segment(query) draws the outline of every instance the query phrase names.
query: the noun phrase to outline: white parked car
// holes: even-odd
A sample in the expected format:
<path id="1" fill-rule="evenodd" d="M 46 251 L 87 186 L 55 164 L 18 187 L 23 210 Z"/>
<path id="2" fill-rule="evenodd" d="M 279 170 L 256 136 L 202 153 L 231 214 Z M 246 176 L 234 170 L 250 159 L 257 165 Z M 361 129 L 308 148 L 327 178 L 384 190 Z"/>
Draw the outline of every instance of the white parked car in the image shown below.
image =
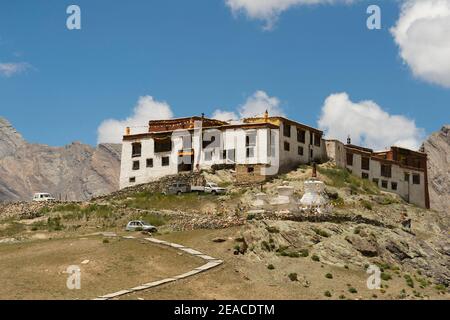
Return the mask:
<path id="1" fill-rule="evenodd" d="M 208 182 L 204 185 L 206 186 L 191 186 L 191 191 L 194 191 L 199 193 L 201 192 L 210 193 L 214 195 L 223 194 L 225 194 L 227 190 L 225 189 L 227 188 L 219 187 L 216 183 Z"/>
<path id="2" fill-rule="evenodd" d="M 154 226 L 149 224 L 144 221 L 138 220 L 134 220 L 136 221 L 129 221 L 126 227 L 126 231 L 140 231 L 157 232 L 157 228 Z"/>
<path id="3" fill-rule="evenodd" d="M 56 201 L 56 200 L 51 194 L 47 193 L 35 193 L 32 200 L 36 202 Z"/>

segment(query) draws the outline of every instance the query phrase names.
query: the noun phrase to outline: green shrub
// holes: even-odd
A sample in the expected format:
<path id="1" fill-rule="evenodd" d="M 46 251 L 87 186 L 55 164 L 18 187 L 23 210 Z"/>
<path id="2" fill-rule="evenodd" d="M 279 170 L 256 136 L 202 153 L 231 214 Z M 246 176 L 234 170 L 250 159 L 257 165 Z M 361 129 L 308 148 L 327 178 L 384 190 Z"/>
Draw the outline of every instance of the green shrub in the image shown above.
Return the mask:
<path id="1" fill-rule="evenodd" d="M 345 295 L 341 295 L 340 294 L 339 299 L 344 300 L 346 299 L 346 296 Z"/>
<path id="2" fill-rule="evenodd" d="M 437 284 L 436 286 L 435 284 L 435 289 L 441 293 L 445 293 L 447 289 L 445 285 L 441 284 Z"/>
<path id="3" fill-rule="evenodd" d="M 372 205 L 369 201 L 365 200 L 361 200 L 361 203 L 364 208 L 368 210 L 372 210 L 373 209 Z"/>
<path id="4" fill-rule="evenodd" d="M 330 234 L 327 232 L 321 229 L 317 228 L 312 228 L 312 229 L 317 235 L 328 238 L 329 236 L 330 238 Z"/>
<path id="5" fill-rule="evenodd" d="M 303 257 L 307 257 L 309 256 L 309 252 L 308 249 L 304 249 L 300 250 L 300 256 Z"/>
<path id="6" fill-rule="evenodd" d="M 288 276 L 291 281 L 298 281 L 298 277 L 297 273 L 290 273 Z"/>
<path id="7" fill-rule="evenodd" d="M 270 270 L 274 270 L 275 268 L 273 264 L 270 264 L 266 267 Z"/>
<path id="8" fill-rule="evenodd" d="M 281 231 L 277 230 L 279 229 L 273 226 L 267 226 L 266 229 L 269 233 L 278 233 Z"/>
<path id="9" fill-rule="evenodd" d="M 327 297 L 332 297 L 332 295 L 330 291 L 325 291 L 324 295 Z"/>
<path id="10" fill-rule="evenodd" d="M 383 272 L 381 274 L 381 279 L 385 281 L 391 280 L 392 278 L 390 274 Z"/>
<path id="11" fill-rule="evenodd" d="M 358 292 L 354 287 L 350 287 L 348 290 L 350 293 L 355 294 Z"/>
<path id="12" fill-rule="evenodd" d="M 316 255 L 315 254 L 310 258 L 314 261 L 319 262 L 320 260 L 320 258 Z"/>
<path id="13" fill-rule="evenodd" d="M 333 275 L 330 273 L 328 273 L 324 276 L 328 279 L 333 279 Z"/>
<path id="14" fill-rule="evenodd" d="M 104 244 L 109 243 L 109 240 L 107 239 L 103 239 L 103 243 L 106 243 Z"/>
<path id="15" fill-rule="evenodd" d="M 404 275 L 404 279 L 406 280 L 406 283 L 409 287 L 414 288 L 414 282 L 410 275 Z"/>

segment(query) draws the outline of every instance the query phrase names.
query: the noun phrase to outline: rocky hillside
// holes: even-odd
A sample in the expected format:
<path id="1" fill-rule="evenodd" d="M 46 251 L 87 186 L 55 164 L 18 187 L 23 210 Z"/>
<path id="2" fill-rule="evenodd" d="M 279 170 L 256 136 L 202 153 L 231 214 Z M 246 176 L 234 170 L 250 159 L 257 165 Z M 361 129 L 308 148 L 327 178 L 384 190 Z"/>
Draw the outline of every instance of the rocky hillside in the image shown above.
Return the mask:
<path id="1" fill-rule="evenodd" d="M 436 210 L 446 212 L 450 212 L 450 125 L 444 125 L 440 131 L 432 134 L 423 145 L 425 151 L 428 155 L 429 190 L 430 196 L 431 207 Z"/>
<path id="2" fill-rule="evenodd" d="M 112 192 L 118 189 L 120 165 L 120 145 L 108 144 L 101 144 L 96 148 L 76 142 L 63 147 L 53 147 L 45 145 L 27 143 L 6 119 L 0 118 L 0 201 L 9 201 L 30 200 L 34 192 L 49 192 L 58 198 L 70 200 L 85 200 L 92 197 Z"/>

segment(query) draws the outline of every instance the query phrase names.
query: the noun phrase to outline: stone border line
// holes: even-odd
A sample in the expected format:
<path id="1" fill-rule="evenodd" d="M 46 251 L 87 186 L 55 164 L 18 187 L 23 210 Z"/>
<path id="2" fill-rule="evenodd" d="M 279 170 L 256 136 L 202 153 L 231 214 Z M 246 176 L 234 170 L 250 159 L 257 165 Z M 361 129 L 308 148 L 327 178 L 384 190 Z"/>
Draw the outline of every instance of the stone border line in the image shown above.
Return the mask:
<path id="1" fill-rule="evenodd" d="M 190 271 L 173 277 L 144 284 L 135 287 L 130 289 L 123 290 L 98 297 L 92 300 L 108 300 L 122 296 L 127 294 L 144 290 L 155 287 L 189 277 L 216 267 L 222 264 L 223 261 L 212 257 L 191 248 L 186 247 L 182 245 L 168 242 L 154 238 L 145 238 L 145 240 L 155 244 L 168 246 L 179 250 L 189 254 L 193 256 L 198 257 L 208 262 L 207 263 Z M 124 236 L 121 238 L 128 239 L 139 239 L 133 236 Z"/>

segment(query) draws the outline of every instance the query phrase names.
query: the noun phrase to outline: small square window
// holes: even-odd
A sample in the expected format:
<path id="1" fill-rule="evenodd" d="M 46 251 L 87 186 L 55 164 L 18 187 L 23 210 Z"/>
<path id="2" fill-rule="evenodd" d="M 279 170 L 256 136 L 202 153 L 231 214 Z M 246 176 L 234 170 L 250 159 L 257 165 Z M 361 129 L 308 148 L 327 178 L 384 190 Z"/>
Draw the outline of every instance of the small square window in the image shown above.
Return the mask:
<path id="1" fill-rule="evenodd" d="M 391 178 L 392 171 L 391 169 L 391 165 L 383 164 L 381 166 L 381 176 L 384 177 Z"/>
<path id="2" fill-rule="evenodd" d="M 418 184 L 422 183 L 420 182 L 421 178 L 420 180 L 420 175 L 418 174 L 413 174 L 413 184 Z"/>
<path id="3" fill-rule="evenodd" d="M 369 174 L 364 172 L 362 174 L 362 179 L 369 179 Z"/>
<path id="4" fill-rule="evenodd" d="M 130 177 L 129 180 L 130 183 L 135 183 L 136 182 L 136 178 L 134 177 Z"/>
<path id="5" fill-rule="evenodd" d="M 291 137 L 291 125 L 284 123 L 283 126 L 283 133 L 285 137 Z"/>
<path id="6" fill-rule="evenodd" d="M 142 147 L 141 143 L 132 143 L 132 157 L 140 157 L 141 155 L 141 151 Z"/>
<path id="7" fill-rule="evenodd" d="M 367 157 L 361 157 L 361 169 L 364 170 L 370 170 L 370 159 Z"/>
<path id="8" fill-rule="evenodd" d="M 290 151 L 290 144 L 288 142 L 284 142 L 284 150 L 286 151 Z"/>
<path id="9" fill-rule="evenodd" d="M 381 183 L 382 187 L 383 188 L 387 189 L 388 187 L 388 181 L 384 180 L 383 179 Z"/>
<path id="10" fill-rule="evenodd" d="M 410 178 L 410 174 L 406 172 L 404 174 L 404 181 L 409 182 Z"/>
<path id="11" fill-rule="evenodd" d="M 304 154 L 304 148 L 300 146 L 298 148 L 298 155 L 303 156 Z"/>
<path id="12" fill-rule="evenodd" d="M 391 185 L 391 189 L 393 190 L 397 190 L 397 183 L 396 182 L 392 182 Z"/>
<path id="13" fill-rule="evenodd" d="M 372 182 L 378 186 L 379 182 L 379 179 L 375 178 L 371 180 L 374 181 Z"/>
<path id="14" fill-rule="evenodd" d="M 321 136 L 319 134 L 315 133 L 314 136 L 314 145 L 318 147 L 322 146 L 321 145 Z"/>
<path id="15" fill-rule="evenodd" d="M 254 171 L 254 167 L 247 167 L 247 173 L 253 173 Z"/>
<path id="16" fill-rule="evenodd" d="M 153 166 L 153 158 L 150 158 L 146 160 L 146 167 L 148 168 L 152 168 Z"/>
<path id="17" fill-rule="evenodd" d="M 161 161 L 162 165 L 163 166 L 169 166 L 169 157 L 163 157 L 161 158 L 162 162 Z"/>
<path id="18" fill-rule="evenodd" d="M 140 168 L 140 162 L 138 161 L 133 161 L 132 169 L 135 170 L 139 170 Z"/>
<path id="19" fill-rule="evenodd" d="M 297 129 L 297 141 L 301 143 L 305 143 L 306 139 L 306 131 L 301 129 Z"/>
<path id="20" fill-rule="evenodd" d="M 349 152 L 346 155 L 346 162 L 348 166 L 353 166 L 353 154 Z"/>

